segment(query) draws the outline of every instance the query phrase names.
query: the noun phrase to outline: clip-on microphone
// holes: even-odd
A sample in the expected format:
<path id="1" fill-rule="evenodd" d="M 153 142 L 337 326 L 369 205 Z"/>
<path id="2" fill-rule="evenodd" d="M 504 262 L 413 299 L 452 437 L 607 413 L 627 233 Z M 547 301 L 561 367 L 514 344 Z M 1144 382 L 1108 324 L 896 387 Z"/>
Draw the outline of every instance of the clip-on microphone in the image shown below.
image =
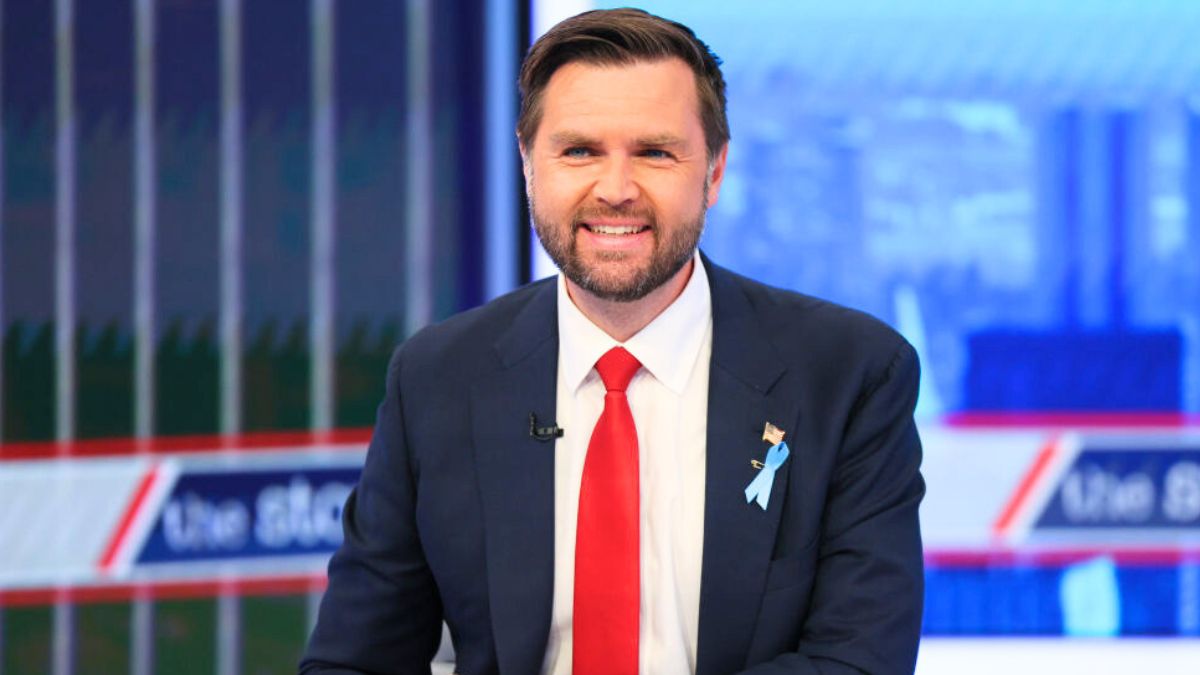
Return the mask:
<path id="1" fill-rule="evenodd" d="M 535 414 L 532 411 L 529 416 L 529 435 L 537 440 L 542 442 L 551 441 L 564 435 L 564 430 L 553 423 L 549 426 L 538 426 Z"/>

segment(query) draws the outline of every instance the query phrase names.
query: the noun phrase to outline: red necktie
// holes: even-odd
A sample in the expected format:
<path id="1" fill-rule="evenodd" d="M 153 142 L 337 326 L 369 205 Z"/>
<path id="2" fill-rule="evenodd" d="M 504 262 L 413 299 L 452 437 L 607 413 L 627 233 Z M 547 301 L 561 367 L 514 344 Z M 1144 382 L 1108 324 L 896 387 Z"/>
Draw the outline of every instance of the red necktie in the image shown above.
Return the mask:
<path id="1" fill-rule="evenodd" d="M 615 347 L 602 356 L 595 365 L 606 388 L 604 408 L 589 442 L 580 490 L 576 543 L 573 622 L 573 675 L 636 675 L 638 670 L 639 598 L 639 479 L 637 434 L 625 390 L 641 364 L 623 348 Z"/>

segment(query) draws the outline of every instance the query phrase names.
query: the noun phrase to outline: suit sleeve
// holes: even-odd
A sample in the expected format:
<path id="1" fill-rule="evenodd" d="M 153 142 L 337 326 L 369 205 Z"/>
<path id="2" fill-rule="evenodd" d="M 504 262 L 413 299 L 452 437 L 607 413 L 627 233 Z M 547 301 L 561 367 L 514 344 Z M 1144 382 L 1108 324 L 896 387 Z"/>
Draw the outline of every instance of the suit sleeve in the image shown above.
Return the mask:
<path id="1" fill-rule="evenodd" d="M 329 583 L 321 605 L 318 620 L 300 666 L 302 673 L 428 673 L 440 641 L 442 609 L 435 582 L 424 556 L 416 525 L 417 476 L 408 445 L 401 401 L 402 347 L 395 353 L 389 366 L 385 399 L 378 409 L 377 420 L 360 481 L 346 502 L 343 514 L 344 541 L 329 563 Z"/>
<path id="2" fill-rule="evenodd" d="M 918 391 L 919 367 L 915 351 L 904 342 L 880 378 L 865 386 L 848 421 L 825 505 L 815 581 L 798 649 L 745 672 L 757 675 L 792 673 L 822 674 L 865 673 L 884 675 L 914 672 L 920 632 L 924 590 L 922 549 L 917 510 L 926 488 L 919 472 L 921 448 L 913 417 Z"/>

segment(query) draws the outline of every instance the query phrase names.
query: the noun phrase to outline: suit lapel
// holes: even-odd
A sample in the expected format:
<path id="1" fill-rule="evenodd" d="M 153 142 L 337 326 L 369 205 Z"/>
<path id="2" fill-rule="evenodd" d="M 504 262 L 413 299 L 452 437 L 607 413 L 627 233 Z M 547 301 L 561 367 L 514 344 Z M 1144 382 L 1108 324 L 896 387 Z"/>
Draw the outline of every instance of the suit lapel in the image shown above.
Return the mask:
<path id="1" fill-rule="evenodd" d="M 732 275 L 707 263 L 713 300 L 713 348 L 709 384 L 704 535 L 697 662 L 697 674 L 741 671 L 752 637 L 780 521 L 790 468 L 796 461 L 793 457 L 777 472 L 766 512 L 745 500 L 744 490 L 758 473 L 750 460 L 762 460 L 769 445 L 761 439 L 765 423 L 771 422 L 791 433 L 798 418 L 799 401 L 771 390 L 785 369 L 763 332 L 763 321 Z"/>
<path id="2" fill-rule="evenodd" d="M 511 327 L 495 345 L 502 368 L 472 387 L 471 412 L 473 439 L 483 511 L 490 610 L 499 668 L 502 672 L 536 672 L 541 668 L 551 619 L 554 570 L 554 441 L 538 441 L 529 434 L 529 415 L 534 412 L 540 425 L 551 425 L 556 413 L 556 382 L 558 347 L 554 283 L 546 283 L 516 316 Z"/>

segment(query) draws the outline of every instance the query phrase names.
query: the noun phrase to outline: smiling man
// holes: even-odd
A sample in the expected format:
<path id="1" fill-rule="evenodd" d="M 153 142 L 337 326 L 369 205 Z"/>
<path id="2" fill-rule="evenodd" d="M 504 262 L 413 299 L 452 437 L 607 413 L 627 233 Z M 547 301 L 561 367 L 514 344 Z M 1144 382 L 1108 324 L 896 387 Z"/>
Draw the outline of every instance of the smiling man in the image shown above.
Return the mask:
<path id="1" fill-rule="evenodd" d="M 362 477 L 344 512 L 345 542 L 329 565 L 329 587 L 302 667 L 307 672 L 428 673 L 445 622 L 451 631 L 458 673 L 632 674 L 637 673 L 909 673 L 914 668 L 922 607 L 922 564 L 917 509 L 925 489 L 919 472 L 921 450 L 912 417 L 919 373 L 913 349 L 884 324 L 852 310 L 741 278 L 708 261 L 696 250 L 707 211 L 719 198 L 729 140 L 723 79 L 717 58 L 684 25 L 627 9 L 583 13 L 554 27 L 531 48 L 521 71 L 522 106 L 517 132 L 535 230 L 562 273 L 420 332 L 395 352 Z"/>
<path id="2" fill-rule="evenodd" d="M 521 148 L 534 224 L 546 251 L 564 273 L 573 301 L 604 330 L 623 341 L 655 317 L 679 295 L 688 278 L 707 209 L 715 203 L 725 163 L 726 145 L 709 152 L 699 116 L 699 102 L 692 70 L 676 58 L 614 66 L 575 61 L 555 70 L 541 95 L 536 132 L 523 133 Z M 607 304 L 619 310 L 637 310 L 618 326 L 601 323 L 614 312 L 604 310 Z"/>

